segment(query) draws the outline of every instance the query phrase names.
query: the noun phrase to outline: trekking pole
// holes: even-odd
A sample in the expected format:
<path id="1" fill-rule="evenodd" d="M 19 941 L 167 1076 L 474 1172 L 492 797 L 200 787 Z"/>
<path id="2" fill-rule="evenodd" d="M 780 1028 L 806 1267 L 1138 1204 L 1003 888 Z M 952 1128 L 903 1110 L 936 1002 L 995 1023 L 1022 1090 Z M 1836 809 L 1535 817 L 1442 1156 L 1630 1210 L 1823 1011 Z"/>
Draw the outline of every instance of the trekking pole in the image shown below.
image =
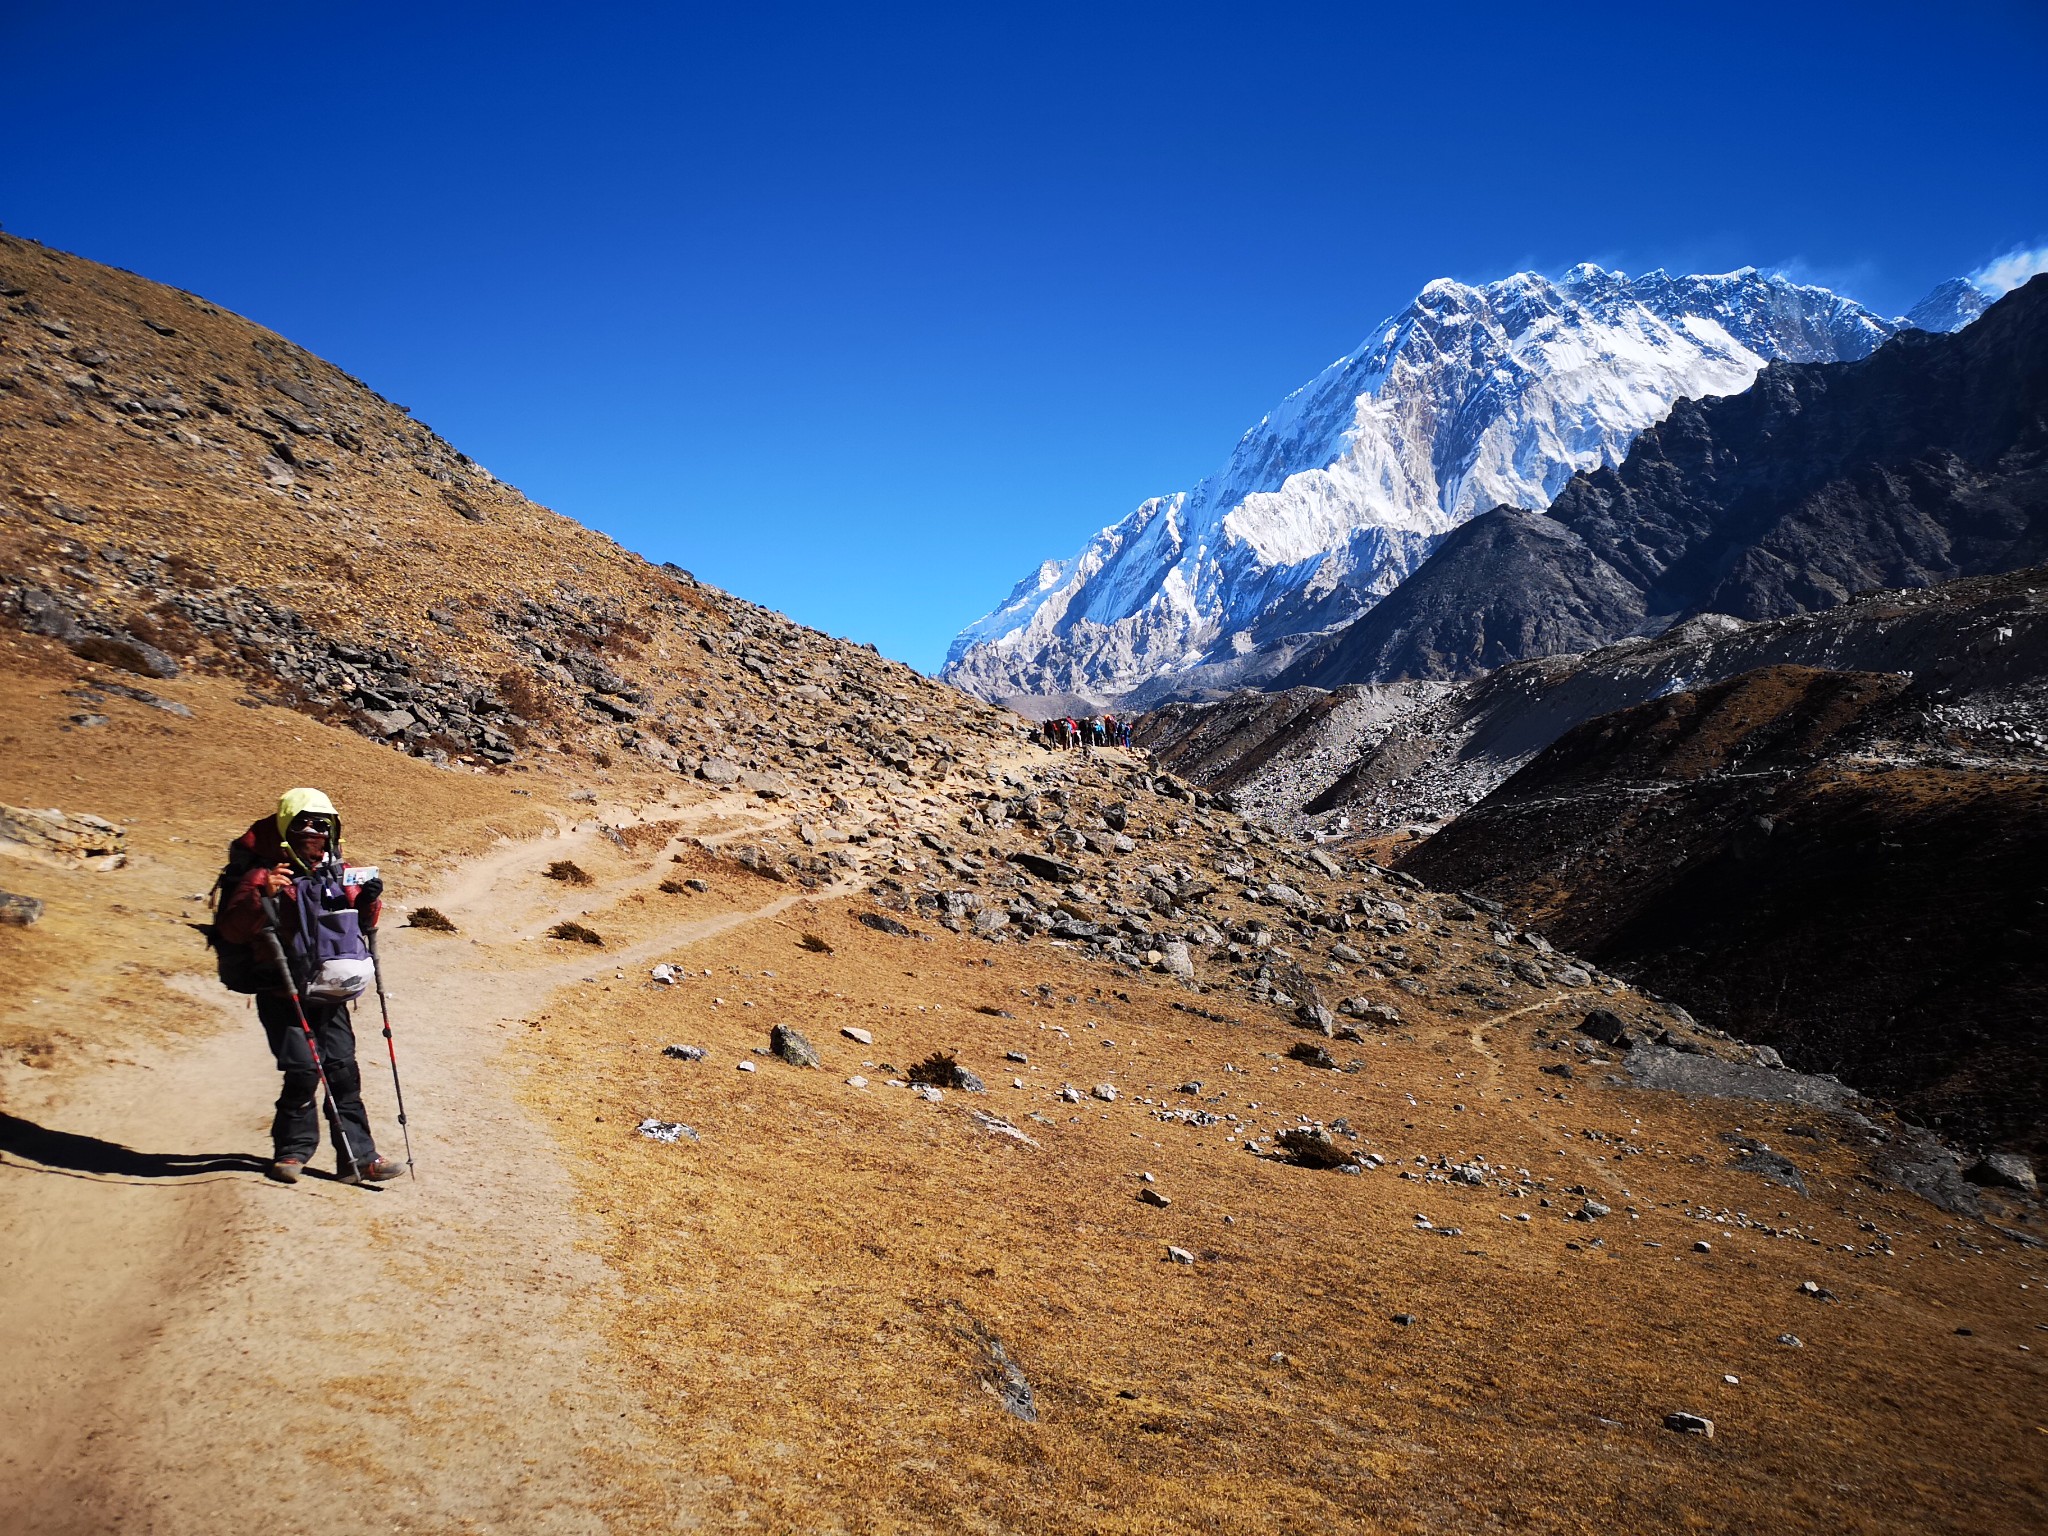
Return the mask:
<path id="1" fill-rule="evenodd" d="M 373 963 L 373 972 L 383 1020 L 382 1037 L 386 1040 L 398 1109 L 397 1117 L 404 1140 L 409 1178 L 416 1179 L 409 1139 L 408 1119 L 405 1111 L 395 1053 L 395 1047 L 376 939 L 376 929 L 372 926 L 367 932 L 367 941 Z"/>
<path id="2" fill-rule="evenodd" d="M 352 1171 L 360 1167 L 347 1136 L 315 1037 L 302 1005 L 295 979 L 273 923 L 261 931 L 284 981 L 316 1070 L 316 1074 L 326 1098 L 326 1107 L 330 1124 Z"/>

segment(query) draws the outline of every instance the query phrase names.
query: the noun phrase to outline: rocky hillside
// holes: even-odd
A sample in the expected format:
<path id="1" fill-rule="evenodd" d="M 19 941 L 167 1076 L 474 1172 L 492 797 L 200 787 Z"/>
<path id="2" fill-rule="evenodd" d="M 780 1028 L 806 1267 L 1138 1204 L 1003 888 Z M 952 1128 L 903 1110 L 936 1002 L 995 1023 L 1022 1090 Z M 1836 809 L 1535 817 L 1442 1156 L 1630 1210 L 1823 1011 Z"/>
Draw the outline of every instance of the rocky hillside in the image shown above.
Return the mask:
<path id="1" fill-rule="evenodd" d="M 1652 640 L 1631 639 L 1579 656 L 1553 656 L 1507 666 L 1470 681 L 1290 692 L 1284 712 L 1261 703 L 1276 696 L 1248 692 L 1219 704 L 1174 707 L 1143 717 L 1138 734 L 1164 762 L 1177 764 L 1195 782 L 1228 793 L 1267 818 L 1301 831 L 1374 835 L 1434 827 L 1470 808 L 1568 730 L 1594 717 L 1772 665 L 1891 672 L 1912 676 L 1941 730 L 1916 734 L 1911 750 L 1939 761 L 1981 753 L 2026 760 L 2043 745 L 2026 734 L 2048 662 L 2040 593 L 2048 590 L 2048 570 L 2037 569 L 1913 590 L 1869 593 L 1827 611 L 1753 623 L 1713 614 L 1690 619 Z M 1363 730 L 1331 730 L 1348 695 L 1375 700 Z"/>
<path id="2" fill-rule="evenodd" d="M 1898 674 L 1773 666 L 1625 709 L 1576 726 L 1476 806 L 1398 861 L 1430 884 L 1486 894 L 1572 950 L 1590 955 L 1809 1072 L 1833 1073 L 1956 1135 L 2040 1154 L 2048 1136 L 2048 911 L 2040 876 L 2048 864 L 2048 710 L 2038 681 L 2025 700 L 1963 730 L 1959 700 Z M 2039 623 L 2025 645 L 2041 660 Z"/>
<path id="3" fill-rule="evenodd" d="M 1575 476 L 1544 514 L 1503 506 L 1458 528 L 1388 599 L 1283 673 L 1278 685 L 1332 686 L 1407 677 L 1461 677 L 1532 657 L 1584 651 L 1700 613 L 1752 619 L 1827 609 L 1867 589 L 1925 585 L 2048 561 L 2048 279 L 2038 278 L 1992 305 L 1978 322 L 1949 337 L 1906 331 L 1860 363 L 1772 365 L 1745 394 L 1678 403 L 1663 422 L 1640 435 L 1621 464 Z"/>
<path id="4" fill-rule="evenodd" d="M 280 704 L 449 767 L 550 775 L 629 763 L 778 794 L 817 793 L 855 769 L 899 791 L 943 774 L 960 759 L 960 743 L 1008 741 L 1014 721 L 905 667 L 630 555 L 608 539 L 531 502 L 364 385 L 281 337 L 196 297 L 10 237 L 0 241 L 0 618 L 119 674 L 164 680 L 186 670 L 238 680 L 253 701 Z"/>
<path id="5" fill-rule="evenodd" d="M 1132 738 L 1162 765 L 1221 796 L 1256 821 L 1292 827 L 1298 824 L 1306 805 L 1327 790 L 1400 723 L 1456 689 L 1457 684 L 1420 680 L 1383 686 L 1353 686 L 1330 691 L 1307 687 L 1275 693 L 1243 689 L 1211 703 L 1174 702 L 1137 717 Z"/>
<path id="6" fill-rule="evenodd" d="M 1541 931 L 1809 1071 L 1833 1073 L 1967 1139 L 2039 1150 L 2048 1131 L 2038 1112 L 2048 1075 L 2036 869 L 2048 766 L 2048 570 L 2036 569 L 1916 590 L 1871 593 L 1829 610 L 1752 624 L 1713 614 L 1587 654 L 1516 663 L 1440 692 L 1354 736 L 1329 725 L 1348 699 L 1389 689 L 1254 695 L 1145 718 L 1156 751 L 1267 819 L 1385 859 L 1439 888 L 1482 893 Z M 1303 795 L 1297 764 L 1313 765 L 1322 749 L 1352 745 L 1357 757 L 1335 780 Z"/>

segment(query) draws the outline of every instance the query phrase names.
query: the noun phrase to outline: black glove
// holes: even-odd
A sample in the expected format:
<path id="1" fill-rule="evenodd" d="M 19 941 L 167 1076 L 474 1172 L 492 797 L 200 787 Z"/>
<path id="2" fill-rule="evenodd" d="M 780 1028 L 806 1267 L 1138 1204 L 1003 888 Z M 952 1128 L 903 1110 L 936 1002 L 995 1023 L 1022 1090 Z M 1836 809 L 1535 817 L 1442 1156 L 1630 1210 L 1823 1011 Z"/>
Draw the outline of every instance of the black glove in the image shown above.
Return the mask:
<path id="1" fill-rule="evenodd" d="M 357 886 L 355 906 L 360 916 L 366 921 L 370 920 L 373 909 L 381 897 L 384 888 L 381 878 L 372 878 Z"/>

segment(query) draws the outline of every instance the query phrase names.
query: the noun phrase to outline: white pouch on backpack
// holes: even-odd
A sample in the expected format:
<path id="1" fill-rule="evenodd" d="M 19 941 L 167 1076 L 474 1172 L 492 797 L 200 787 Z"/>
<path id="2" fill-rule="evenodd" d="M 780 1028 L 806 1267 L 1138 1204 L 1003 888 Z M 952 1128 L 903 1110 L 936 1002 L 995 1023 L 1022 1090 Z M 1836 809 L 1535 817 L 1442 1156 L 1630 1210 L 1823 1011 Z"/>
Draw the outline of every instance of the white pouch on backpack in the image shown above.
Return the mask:
<path id="1" fill-rule="evenodd" d="M 375 977 L 375 961 L 366 956 L 361 958 L 330 957 L 319 962 L 305 988 L 302 996 L 325 1001 L 349 1001 L 359 996 L 370 987 Z"/>
<path id="2" fill-rule="evenodd" d="M 329 1002 L 349 1001 L 361 995 L 372 983 L 377 972 L 363 937 L 357 912 L 339 900 L 345 881 L 315 875 L 298 882 L 296 932 L 291 935 L 304 998 Z"/>

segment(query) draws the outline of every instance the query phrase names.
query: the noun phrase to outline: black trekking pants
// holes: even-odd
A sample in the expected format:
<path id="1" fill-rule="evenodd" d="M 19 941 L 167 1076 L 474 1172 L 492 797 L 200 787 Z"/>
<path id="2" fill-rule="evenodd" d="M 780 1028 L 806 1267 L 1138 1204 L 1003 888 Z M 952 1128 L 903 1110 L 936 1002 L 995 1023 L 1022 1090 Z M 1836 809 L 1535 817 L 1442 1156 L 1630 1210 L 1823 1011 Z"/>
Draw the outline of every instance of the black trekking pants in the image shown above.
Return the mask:
<path id="1" fill-rule="evenodd" d="M 290 996 L 281 994 L 257 994 L 257 1013 L 284 1081 L 271 1127 L 275 1158 L 310 1162 L 320 1143 L 315 1105 L 320 1079 Z M 326 1108 L 330 1138 L 339 1167 L 345 1168 L 350 1150 L 358 1164 L 367 1164 L 377 1156 L 361 1094 L 361 1081 L 347 1003 L 304 1001 L 302 1005 L 314 1035 L 331 1093 Z"/>

